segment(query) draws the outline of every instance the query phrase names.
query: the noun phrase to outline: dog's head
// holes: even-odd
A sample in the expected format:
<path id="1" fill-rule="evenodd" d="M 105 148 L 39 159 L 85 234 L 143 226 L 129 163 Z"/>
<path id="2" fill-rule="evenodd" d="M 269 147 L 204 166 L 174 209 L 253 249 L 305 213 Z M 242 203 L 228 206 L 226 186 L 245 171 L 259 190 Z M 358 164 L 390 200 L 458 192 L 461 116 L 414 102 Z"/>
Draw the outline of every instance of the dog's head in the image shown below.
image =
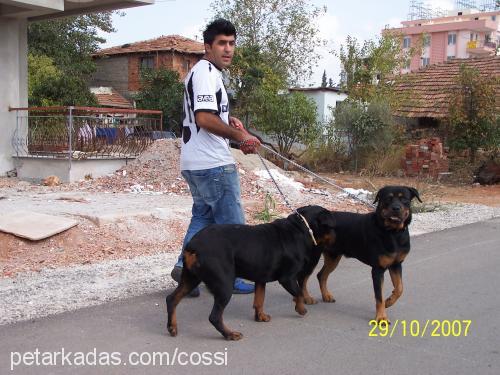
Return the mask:
<path id="1" fill-rule="evenodd" d="M 323 246 L 327 246 L 333 244 L 335 240 L 335 219 L 331 212 L 320 206 L 307 206 L 296 209 L 306 220 L 313 233 L 318 245 Z M 301 225 L 306 226 L 299 217 L 295 218 L 301 222 Z"/>
<path id="2" fill-rule="evenodd" d="M 376 211 L 379 221 L 385 228 L 395 230 L 403 230 L 411 221 L 411 199 L 416 198 L 421 202 L 418 191 L 415 188 L 403 186 L 386 186 L 379 190 L 375 198 L 374 203 L 378 203 Z"/>

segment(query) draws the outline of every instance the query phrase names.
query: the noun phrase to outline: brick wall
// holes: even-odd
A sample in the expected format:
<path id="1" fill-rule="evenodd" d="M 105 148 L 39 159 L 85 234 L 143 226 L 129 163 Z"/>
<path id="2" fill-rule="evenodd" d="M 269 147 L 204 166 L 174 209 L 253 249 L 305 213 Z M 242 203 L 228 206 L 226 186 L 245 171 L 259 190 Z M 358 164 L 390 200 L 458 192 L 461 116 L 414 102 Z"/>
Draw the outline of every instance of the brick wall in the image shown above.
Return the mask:
<path id="1" fill-rule="evenodd" d="M 98 87 L 102 86 L 107 87 L 112 87 L 121 93 L 128 91 L 128 83 L 127 79 L 128 75 L 128 58 L 125 56 L 111 56 L 102 58 L 94 59 L 97 68 L 90 81 L 90 86 L 94 87 Z"/>
<path id="2" fill-rule="evenodd" d="M 405 157 L 402 161 L 402 167 L 406 175 L 411 177 L 420 176 L 437 178 L 440 173 L 449 171 L 449 162 L 447 158 L 447 154 L 443 148 L 441 140 L 437 138 L 421 139 L 415 144 L 406 145 Z"/>
<path id="3" fill-rule="evenodd" d="M 155 55 L 155 67 L 161 66 L 178 72 L 181 80 L 184 80 L 185 76 L 195 63 L 201 59 L 201 55 L 189 54 L 183 54 L 176 52 L 162 52 Z M 134 92 L 140 89 L 140 75 L 139 71 L 141 58 L 149 55 L 135 54 L 131 54 L 128 58 L 128 90 Z"/>

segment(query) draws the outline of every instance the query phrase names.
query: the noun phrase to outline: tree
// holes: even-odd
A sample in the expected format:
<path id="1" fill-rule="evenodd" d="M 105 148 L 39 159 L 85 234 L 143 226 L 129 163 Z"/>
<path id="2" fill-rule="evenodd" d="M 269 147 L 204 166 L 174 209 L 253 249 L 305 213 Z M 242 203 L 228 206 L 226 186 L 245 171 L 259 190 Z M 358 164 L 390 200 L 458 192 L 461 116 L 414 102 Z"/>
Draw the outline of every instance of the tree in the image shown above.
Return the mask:
<path id="1" fill-rule="evenodd" d="M 290 156 L 292 146 L 298 142 L 309 145 L 316 140 L 320 132 L 320 128 L 316 118 L 316 106 L 312 100 L 307 98 L 303 93 L 290 93 L 277 95 L 272 91 L 260 89 L 256 98 L 256 102 L 260 109 L 256 113 L 254 124 L 257 129 L 271 136 L 276 140 L 279 151 L 282 155 Z"/>
<path id="2" fill-rule="evenodd" d="M 374 101 L 369 104 L 365 104 L 359 101 L 351 100 L 347 100 L 335 109 L 334 124 L 334 128 L 342 132 L 347 139 L 349 148 L 349 156 L 354 162 L 354 170 L 357 171 L 359 160 L 363 155 L 376 150 L 382 147 L 386 147 L 392 143 L 392 137 L 393 119 L 386 101 Z"/>
<path id="3" fill-rule="evenodd" d="M 318 56 L 315 50 L 322 42 L 318 35 L 318 30 L 315 20 L 327 10 L 312 6 L 310 0 L 214 0 L 211 6 L 215 11 L 215 16 L 227 18 L 235 24 L 238 33 L 237 37 L 239 46 L 258 49 L 265 58 L 266 64 L 281 74 L 287 80 L 288 84 L 294 84 L 311 76 L 313 67 Z"/>
<path id="4" fill-rule="evenodd" d="M 321 87 L 327 87 L 327 81 L 326 70 L 324 70 L 322 78 Z"/>
<path id="5" fill-rule="evenodd" d="M 62 106 L 79 105 L 92 106 L 97 105 L 97 101 L 94 95 L 89 91 L 85 81 L 65 74 L 55 66 L 53 59 L 43 55 L 38 55 L 28 54 L 28 101 L 30 106 Z"/>
<path id="6" fill-rule="evenodd" d="M 54 67 L 59 71 L 59 75 L 53 74 L 37 82 L 36 86 L 29 89 L 32 93 L 30 104 L 45 102 L 62 105 L 95 105 L 95 98 L 90 93 L 86 83 L 90 75 L 95 69 L 91 56 L 105 40 L 99 36 L 98 32 L 113 32 L 111 12 L 93 14 L 62 18 L 53 20 L 30 23 L 28 29 L 28 42 L 29 52 L 33 58 L 29 61 L 37 66 L 46 64 L 50 58 Z M 38 74 L 32 69 L 31 79 Z M 30 79 L 29 86 L 34 85 Z"/>
<path id="7" fill-rule="evenodd" d="M 378 97 L 387 99 L 391 105 L 393 100 L 391 86 L 388 80 L 389 76 L 400 71 L 409 61 L 418 48 L 416 47 L 412 48 L 405 53 L 402 48 L 402 35 L 388 32 L 385 32 L 377 41 L 365 40 L 361 46 L 355 37 L 347 36 L 345 45 L 342 45 L 339 52 L 339 56 L 345 77 L 345 79 L 341 80 L 342 87 L 348 91 L 350 98 L 361 101 L 366 103 Z"/>
<path id="8" fill-rule="evenodd" d="M 498 84 L 498 77 L 491 77 L 481 76 L 477 69 L 469 67 L 465 64 L 461 64 L 459 74 L 456 81 L 457 87 L 450 102 L 450 114 L 447 125 L 450 135 L 450 146 L 457 150 L 469 149 L 470 153 L 470 159 L 471 163 L 475 162 L 477 150 L 481 147 L 500 149 L 500 132 L 498 128 L 499 120 L 499 114 L 495 111 L 496 105 L 496 96 L 495 85 Z"/>
<path id="9" fill-rule="evenodd" d="M 254 101 L 256 92 L 265 82 L 268 87 L 272 84 L 276 92 L 281 88 L 285 86 L 283 78 L 266 63 L 266 58 L 258 46 L 239 46 L 236 51 L 231 68 L 230 80 L 231 82 L 231 87 L 235 88 L 236 109 L 233 112 L 242 118 L 244 122 L 248 125 L 253 114 L 253 109 L 255 108 Z"/>
<path id="10" fill-rule="evenodd" d="M 182 115 L 184 84 L 180 82 L 178 73 L 163 67 L 158 69 L 146 69 L 141 72 L 141 87 L 135 98 L 137 104 L 137 108 L 142 109 L 161 110 L 163 113 L 163 128 L 170 131 L 174 131 L 179 136 L 182 124 Z"/>
<path id="11" fill-rule="evenodd" d="M 328 87 L 333 88 L 334 86 L 334 84 L 332 78 L 329 78 L 328 83 Z"/>

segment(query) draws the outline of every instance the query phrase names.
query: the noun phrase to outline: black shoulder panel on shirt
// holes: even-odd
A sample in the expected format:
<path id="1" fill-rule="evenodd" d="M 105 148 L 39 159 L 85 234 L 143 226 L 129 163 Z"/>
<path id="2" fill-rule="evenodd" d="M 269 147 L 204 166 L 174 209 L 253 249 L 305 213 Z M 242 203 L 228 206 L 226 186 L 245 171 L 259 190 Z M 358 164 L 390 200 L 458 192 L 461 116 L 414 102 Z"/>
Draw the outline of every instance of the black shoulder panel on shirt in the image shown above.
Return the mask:
<path id="1" fill-rule="evenodd" d="M 219 89 L 216 93 L 217 107 L 218 109 L 217 114 L 220 115 L 221 113 L 221 109 L 222 93 L 222 89 Z"/>
<path id="2" fill-rule="evenodd" d="M 187 144 L 189 141 L 191 137 L 191 131 L 189 127 L 188 126 L 184 126 L 182 132 L 182 136 L 184 144 Z"/>

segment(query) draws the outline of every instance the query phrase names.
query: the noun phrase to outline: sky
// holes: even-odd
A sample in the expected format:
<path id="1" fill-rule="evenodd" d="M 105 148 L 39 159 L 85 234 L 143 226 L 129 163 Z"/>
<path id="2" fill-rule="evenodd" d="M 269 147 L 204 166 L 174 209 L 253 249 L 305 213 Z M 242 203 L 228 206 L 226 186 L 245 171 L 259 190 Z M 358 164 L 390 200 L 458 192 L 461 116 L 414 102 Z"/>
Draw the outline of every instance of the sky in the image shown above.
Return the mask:
<path id="1" fill-rule="evenodd" d="M 327 41 L 327 45 L 317 50 L 321 57 L 318 61 L 311 79 L 305 82 L 303 86 L 320 86 L 323 70 L 334 83 L 339 83 L 340 62 L 331 51 L 338 51 L 341 43 L 345 41 L 347 35 L 355 37 L 360 41 L 377 38 L 384 26 L 401 27 L 400 22 L 406 20 L 409 10 L 410 0 L 381 0 L 377 1 L 343 0 L 310 0 L 315 5 L 320 7 L 327 6 L 327 13 L 317 20 L 321 37 Z M 202 40 L 201 36 L 203 28 L 212 17 L 213 13 L 210 9 L 211 0 L 156 0 L 154 5 L 123 10 L 124 16 L 115 15 L 112 20 L 117 32 L 103 35 L 107 41 L 102 47 L 110 47 L 143 40 L 151 39 L 164 35 L 178 34 L 189 38 Z M 454 0 L 432 0 L 432 8 L 453 9 Z"/>

